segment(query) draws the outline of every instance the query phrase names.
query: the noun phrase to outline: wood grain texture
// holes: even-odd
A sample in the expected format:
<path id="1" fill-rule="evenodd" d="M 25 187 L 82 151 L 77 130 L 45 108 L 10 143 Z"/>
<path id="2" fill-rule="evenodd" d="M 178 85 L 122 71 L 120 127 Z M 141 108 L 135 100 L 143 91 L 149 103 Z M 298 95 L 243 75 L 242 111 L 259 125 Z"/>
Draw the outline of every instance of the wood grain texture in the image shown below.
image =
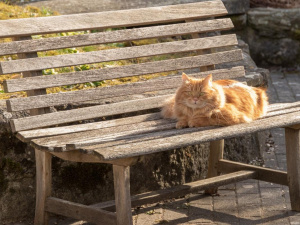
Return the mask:
<path id="1" fill-rule="evenodd" d="M 291 206 L 292 210 L 300 212 L 300 130 L 298 129 L 285 128 L 286 151 L 287 163 L 287 177 L 291 202 Z"/>
<path id="2" fill-rule="evenodd" d="M 103 209 L 98 209 L 94 207 L 84 205 L 52 197 L 51 197 L 47 199 L 46 204 L 46 208 L 47 212 L 50 212 L 55 214 L 64 216 L 69 217 L 80 220 L 83 220 L 94 223 L 98 225 L 116 225 L 116 217 L 115 213 L 102 210 Z"/>
<path id="3" fill-rule="evenodd" d="M 130 124 L 132 124 L 150 121 L 161 119 L 161 117 L 160 113 L 152 113 L 150 114 L 146 114 L 132 117 L 128 117 L 119 119 L 103 121 L 91 123 L 79 124 L 67 126 L 50 128 L 46 128 L 24 131 L 18 132 L 16 135 L 21 141 L 26 142 L 30 141 L 32 139 L 54 136 L 59 135 L 70 134 L 79 132 L 95 130 L 112 127 L 123 126 Z"/>
<path id="4" fill-rule="evenodd" d="M 255 179 L 261 180 L 264 181 L 283 185 L 287 185 L 288 183 L 287 172 L 272 169 L 250 165 L 232 161 L 221 159 L 217 164 L 218 171 L 224 173 L 230 173 L 242 170 L 246 170 L 253 171 L 257 172 L 257 176 Z"/>
<path id="5" fill-rule="evenodd" d="M 120 27 L 127 27 L 152 24 L 173 22 L 178 21 L 182 21 L 186 19 L 194 19 L 226 15 L 227 12 L 221 0 L 211 1 L 195 3 L 146 8 L 126 10 L 92 13 L 69 15 L 50 17 L 31 18 L 7 20 L 0 21 L 1 33 L 0 38 L 7 37 L 23 36 L 36 34 L 53 33 L 81 30 L 87 30 Z"/>
<path id="6" fill-rule="evenodd" d="M 214 64 L 211 65 L 201 66 L 200 69 L 201 72 L 215 69 Z M 201 55 L 204 54 L 212 53 L 213 52 L 209 49 L 205 49 L 203 50 L 199 50 L 198 49 L 197 54 Z M 191 38 L 195 39 L 200 38 L 200 34 L 198 33 L 194 33 L 190 35 L 193 37 Z M 190 22 L 192 22 L 195 20 L 191 19 L 188 19 L 184 21 L 188 23 Z"/>
<path id="7" fill-rule="evenodd" d="M 123 166 L 113 165 L 114 186 L 115 194 L 116 211 L 117 217 L 117 225 L 133 225 L 132 215 L 131 208 L 130 184 L 130 167 L 128 166 Z"/>
<path id="8" fill-rule="evenodd" d="M 95 146 L 91 146 L 79 148 L 81 151 L 85 151 L 90 154 L 93 152 L 100 155 L 105 160 L 111 160 L 121 158 L 131 157 L 159 152 L 177 148 L 179 148 L 210 141 L 219 140 L 225 138 L 230 138 L 235 136 L 239 136 L 277 127 L 284 127 L 299 123 L 300 119 L 300 111 L 288 114 L 267 118 L 257 120 L 250 123 L 234 125 L 232 126 L 215 128 L 202 131 L 197 131 L 198 128 L 188 128 L 178 131 L 179 134 L 171 136 L 164 136 L 164 132 L 158 132 L 159 137 L 155 139 L 141 142 L 136 142 L 115 146 L 111 146 L 108 148 L 104 148 Z"/>
<path id="9" fill-rule="evenodd" d="M 236 35 L 229 35 L 217 36 L 211 37 L 187 40 L 169 42 L 139 46 L 112 49 L 74 54 L 69 54 L 37 58 L 8 61 L 4 61 L 0 62 L 1 69 L 4 74 L 8 74 L 29 71 L 34 71 L 52 68 L 64 67 L 78 65 L 112 61 L 129 59 L 134 58 L 176 53 L 187 52 L 202 49 L 214 48 L 226 46 L 232 46 L 237 45 Z"/>
<path id="10" fill-rule="evenodd" d="M 93 153 L 93 149 L 96 148 L 100 148 L 104 149 L 115 146 L 133 143 L 141 143 L 145 141 L 149 141 L 167 137 L 170 137 L 176 135 L 186 134 L 187 130 L 180 130 L 174 129 L 175 125 L 175 122 L 173 126 L 171 129 L 167 129 L 159 132 L 145 133 L 133 135 L 127 138 L 120 139 L 116 139 L 112 136 L 110 140 L 104 140 L 100 138 L 102 137 L 81 142 L 79 141 L 74 144 L 67 144 L 66 146 L 66 150 L 64 146 L 59 149 L 55 149 L 58 151 L 60 150 L 68 152 L 68 151 L 72 151 L 80 149 L 86 149 L 82 152 L 94 154 Z M 42 150 L 48 151 L 52 151 L 53 148 L 49 148 L 46 146 L 37 145 L 35 140 L 31 144 L 32 146 L 36 146 L 38 148 Z M 216 127 L 206 127 L 204 128 L 197 128 L 197 131 L 203 130 L 207 130 L 215 128 Z"/>
<path id="11" fill-rule="evenodd" d="M 34 90 L 27 90 L 26 92 L 28 97 L 29 96 L 43 95 L 47 94 L 46 91 L 46 89 L 40 88 L 42 89 Z M 22 60 L 29 58 L 33 59 L 38 57 L 37 53 L 35 52 L 31 53 L 17 54 L 17 57 Z M 30 111 L 30 115 L 37 115 L 47 113 L 51 110 L 48 108 L 40 108 L 38 109 L 31 109 Z M 40 76 L 42 75 L 42 71 L 38 70 L 40 71 L 23 72 L 22 74 L 24 78 L 35 77 Z M 15 41 L 32 40 L 31 36 L 27 36 L 23 37 L 18 37 L 14 38 Z"/>
<path id="12" fill-rule="evenodd" d="M 34 224 L 37 225 L 47 225 L 49 220 L 49 213 L 45 211 L 45 207 L 47 198 L 50 197 L 52 188 L 52 156 L 50 153 L 37 150 L 35 150 L 36 166 L 36 202 L 35 215 Z"/>
<path id="13" fill-rule="evenodd" d="M 115 165 L 124 166 L 131 166 L 135 164 L 141 160 L 141 157 L 126 158 L 117 160 L 108 161 L 104 161 L 96 155 L 89 154 L 85 154 L 75 150 L 76 151 L 58 152 L 51 152 L 51 154 L 61 159 L 73 162 L 92 163 L 102 163 Z"/>
<path id="14" fill-rule="evenodd" d="M 177 135 L 186 134 L 187 130 L 185 129 L 179 130 L 173 129 L 175 122 L 166 120 L 159 120 L 161 116 L 157 113 L 155 114 L 148 114 L 135 117 L 119 119 L 120 120 L 104 121 L 95 123 L 76 125 L 64 127 L 51 128 L 20 132 L 17 137 L 29 141 L 30 139 L 47 136 L 54 136 L 52 137 L 39 139 L 35 141 L 33 146 L 41 150 L 52 151 L 70 151 L 97 144 L 97 146 L 92 146 L 92 148 L 108 148 L 112 146 L 127 144 L 137 142 L 141 143 L 147 141 Z M 277 112 L 273 117 L 279 115 L 280 111 L 282 115 L 290 113 L 289 105 L 293 105 L 293 103 L 286 103 L 287 111 L 283 109 Z M 205 127 L 203 128 L 197 128 L 197 131 L 213 129 L 215 127 Z M 291 112 L 298 112 L 300 108 L 296 110 Z M 272 116 L 267 116 L 263 118 L 269 118 Z M 161 131 L 166 129 L 163 133 L 157 131 Z M 72 132 L 68 134 L 70 130 L 74 130 Z M 281 103 L 278 107 L 282 107 Z M 87 132 L 83 132 L 86 128 Z M 79 135 L 75 133 L 79 131 Z M 61 134 L 66 134 L 68 135 L 59 135 Z M 270 107 L 270 108 L 274 109 L 274 107 Z M 75 144 L 71 144 L 72 141 Z"/>
<path id="15" fill-rule="evenodd" d="M 42 76 L 31 78 L 15 79 L 5 80 L 3 84 L 5 92 L 11 92 L 31 90 L 67 85 L 97 81 L 102 80 L 108 80 L 125 77 L 149 74 L 155 73 L 172 71 L 195 68 L 209 64 L 217 64 L 242 60 L 242 52 L 239 50 L 235 50 L 231 51 L 223 52 L 218 53 L 174 59 L 159 61 L 144 63 L 130 65 L 111 68 L 105 68 L 96 70 L 92 70 L 47 76 Z"/>
<path id="16" fill-rule="evenodd" d="M 100 145 L 94 146 L 92 147 L 94 148 L 109 148 L 110 146 L 114 146 L 118 145 L 127 144 L 135 142 L 139 142 L 141 143 L 145 141 L 159 139 L 157 138 L 172 137 L 170 136 L 185 134 L 186 132 L 184 129 L 182 130 L 171 129 L 171 130 L 164 131 L 163 134 L 160 132 L 152 133 L 148 133 L 141 135 L 137 135 L 131 136 L 131 139 L 115 140 L 109 141 L 104 143 L 103 139 L 100 138 L 87 140 L 85 141 L 76 141 L 76 144 L 67 144 L 67 149 L 65 149 L 69 151 L 71 150 L 80 149 L 87 146 L 98 144 Z M 197 128 L 198 131 L 203 130 L 207 130 L 217 128 L 215 127 L 204 127 L 202 128 Z M 282 110 L 282 115 L 285 114 L 290 113 L 288 108 L 288 111 Z M 300 110 L 300 108 L 296 110 L 291 112 L 296 112 Z M 271 116 L 265 116 L 267 117 L 262 117 L 264 118 L 268 118 Z M 64 151 L 64 148 L 61 148 L 61 151 Z M 47 150 L 47 147 L 43 150 Z M 275 115 L 279 115 L 281 114 L 277 114 Z M 41 146 L 36 146 L 39 147 Z M 49 148 L 48 151 L 50 150 Z"/>
<path id="17" fill-rule="evenodd" d="M 94 130 L 75 133 L 45 138 L 41 138 L 35 141 L 35 145 L 36 144 L 40 146 L 44 146 L 44 150 L 51 149 L 54 151 L 66 151 L 66 144 L 71 143 L 86 143 L 86 144 L 90 142 L 94 143 L 96 141 L 103 143 L 106 142 L 129 139 L 136 135 L 145 134 L 146 132 L 147 136 L 149 133 L 156 132 L 173 129 L 175 128 L 175 122 L 162 119 L 158 120 L 145 122 L 129 124 L 124 125 L 105 128 L 98 130 Z"/>
<path id="18" fill-rule="evenodd" d="M 89 34 L 69 36 L 63 37 L 47 38 L 32 40 L 8 42 L 0 44 L 0 55 L 6 55 L 20 53 L 36 52 L 43 51 L 66 48 L 70 48 L 84 46 L 109 43 L 126 42 L 135 40 L 166 37 L 194 33 L 199 33 L 223 30 L 227 30 L 233 28 L 233 25 L 230 19 L 226 18 L 220 19 L 176 24 L 156 26 L 150 27 L 129 29 L 106 32 L 93 33 Z"/>
<path id="19" fill-rule="evenodd" d="M 19 98 L 11 99 L 7 100 L 7 110 L 11 112 L 14 111 L 18 111 L 36 108 L 40 108 L 52 106 L 61 105 L 71 103 L 81 102 L 100 99 L 109 99 L 113 97 L 126 96 L 144 93 L 177 88 L 181 85 L 182 81 L 181 75 L 177 75 L 175 76 L 170 76 L 146 81 L 114 86 L 99 88 L 84 90 L 75 91 L 38 96 L 23 98 Z M 197 78 L 203 78 L 209 74 L 212 74 L 214 80 L 227 79 L 237 79 L 241 81 L 245 80 L 244 71 L 244 67 L 239 67 L 237 68 L 227 69 L 191 74 L 188 75 Z"/>
<path id="20" fill-rule="evenodd" d="M 214 177 L 220 175 L 219 171 L 217 169 L 217 164 L 220 159 L 223 159 L 224 147 L 224 139 L 220 139 L 222 140 L 211 141 L 210 144 L 210 148 L 208 164 L 208 170 L 206 178 L 209 178 Z M 217 193 L 217 188 L 211 188 L 213 189 L 209 189 L 205 190 L 205 193 L 208 194 L 212 195 Z"/>
<path id="21" fill-rule="evenodd" d="M 62 124 L 71 122 L 100 117 L 120 114 L 139 111 L 148 109 L 159 108 L 162 104 L 166 98 L 170 97 L 170 95 L 163 95 L 165 96 L 152 97 L 147 99 L 145 103 L 145 99 L 141 99 L 110 104 L 88 107 L 71 110 L 52 113 L 41 115 L 29 117 L 11 120 L 13 121 L 11 123 L 13 131 L 17 131 L 33 129 L 41 127 L 45 127 L 58 124 Z"/>

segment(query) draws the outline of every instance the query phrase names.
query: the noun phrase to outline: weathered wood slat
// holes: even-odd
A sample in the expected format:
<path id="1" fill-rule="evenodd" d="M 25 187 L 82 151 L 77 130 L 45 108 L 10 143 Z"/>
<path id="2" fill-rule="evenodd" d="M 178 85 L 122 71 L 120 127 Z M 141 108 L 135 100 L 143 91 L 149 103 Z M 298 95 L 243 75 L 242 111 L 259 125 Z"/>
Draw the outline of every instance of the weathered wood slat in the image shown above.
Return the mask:
<path id="1" fill-rule="evenodd" d="M 227 11 L 222 2 L 223 1 L 211 1 L 195 3 L 157 7 L 146 8 L 126 10 L 105 12 L 70 15 L 50 17 L 30 18 L 22 19 L 6 20 L 0 21 L 1 33 L 0 38 L 6 37 L 23 36 L 36 34 L 53 33 L 81 30 L 87 30 L 120 27 L 127 27 L 172 22 L 179 21 L 183 21 L 186 19 L 193 19 L 226 15 Z"/>
<path id="2" fill-rule="evenodd" d="M 64 148 L 56 149 L 59 151 L 69 151 L 79 149 L 83 147 L 92 145 L 99 144 L 96 148 L 106 148 L 110 146 L 126 144 L 136 142 L 141 142 L 149 140 L 153 140 L 157 138 L 162 138 L 171 136 L 176 135 L 184 134 L 187 133 L 183 130 L 169 130 L 171 131 L 166 131 L 162 134 L 163 133 L 154 133 L 142 135 L 135 135 L 130 138 L 132 139 L 119 140 L 115 140 L 111 137 L 111 141 L 107 140 L 105 144 L 103 138 L 99 137 L 95 139 L 85 140 L 87 141 L 82 141 L 77 140 L 75 144 L 67 144 L 66 149 Z M 268 118 L 274 116 L 286 114 L 293 112 L 298 112 L 300 111 L 300 107 L 296 108 L 292 108 L 284 109 L 280 111 L 270 112 L 264 117 L 262 118 Z M 201 128 L 203 130 L 212 129 L 216 128 L 214 127 L 203 127 L 205 128 Z M 288 106 L 291 103 L 287 103 L 287 108 Z M 197 128 L 198 132 L 201 129 Z M 45 150 L 45 148 L 42 149 Z"/>
<path id="3" fill-rule="evenodd" d="M 287 172 L 272 169 L 261 167 L 231 161 L 227 160 L 221 159 L 217 164 L 218 171 L 224 173 L 230 173 L 242 170 L 246 170 L 255 171 L 257 172 L 257 176 L 255 179 L 261 180 L 263 181 L 270 182 L 283 185 L 287 185 L 288 183 Z"/>
<path id="4" fill-rule="evenodd" d="M 120 126 L 133 123 L 138 123 L 143 122 L 160 119 L 161 118 L 160 113 L 155 113 L 151 114 L 148 114 L 131 117 L 105 121 L 91 123 L 85 124 L 81 124 L 66 126 L 50 128 L 45 128 L 33 130 L 23 131 L 17 133 L 17 137 L 24 142 L 27 142 L 33 139 L 52 136 L 79 132 L 99 129 L 116 126 Z M 265 118 L 277 115 L 280 115 L 288 113 L 300 111 L 300 101 L 295 103 L 282 103 L 269 105 L 268 109 L 268 113 Z"/>
<path id="5" fill-rule="evenodd" d="M 108 136 L 104 141 L 102 137 L 100 137 L 96 138 L 84 141 L 85 140 L 79 141 L 77 141 L 76 144 L 68 144 L 65 146 L 60 147 L 55 149 L 58 153 L 60 151 L 66 151 L 64 152 L 72 151 L 85 148 L 84 149 L 88 152 L 89 150 L 88 146 L 92 146 L 92 149 L 96 148 L 107 148 L 120 145 L 132 143 L 141 143 L 145 141 L 154 140 L 162 138 L 171 137 L 175 135 L 187 134 L 187 130 L 184 129 L 180 130 L 174 129 L 174 125 L 171 129 L 167 129 L 163 131 L 159 132 L 156 132 L 140 134 L 129 136 L 126 138 L 121 139 L 117 139 L 113 136 Z M 45 150 L 49 151 L 54 150 L 54 148 L 50 149 L 45 145 L 46 146 L 38 145 L 35 143 L 38 141 L 33 141 L 35 142 L 30 144 L 33 144 L 31 145 L 41 150 Z M 194 129 L 190 129 L 189 132 L 204 130 L 214 129 L 215 127 L 211 126 L 211 127 L 200 128 Z M 43 141 L 39 139 L 38 144 L 39 144 Z"/>
<path id="6" fill-rule="evenodd" d="M 70 54 L 37 58 L 33 59 L 26 59 L 0 62 L 1 69 L 3 74 L 8 74 L 29 71 L 34 71 L 52 68 L 63 67 L 85 64 L 89 64 L 103 62 L 121 60 L 134 58 L 176 53 L 187 52 L 202 49 L 214 48 L 226 46 L 232 46 L 237 45 L 236 35 L 229 35 L 217 36 L 211 37 L 187 40 L 178 41 L 138 46 L 97 51 L 74 54 Z"/>
<path id="7" fill-rule="evenodd" d="M 43 51 L 66 48 L 70 48 L 91 45 L 120 42 L 124 42 L 142 39 L 166 37 L 194 33 L 199 33 L 223 30 L 227 30 L 233 28 L 233 24 L 229 18 L 220 19 L 177 24 L 157 26 L 113 31 L 109 32 L 102 32 L 83 35 L 79 35 L 63 37 L 48 38 L 25 41 L 9 42 L 0 44 L 0 55 L 6 55 L 20 53 L 36 52 Z"/>
<path id="8" fill-rule="evenodd" d="M 105 128 L 99 130 L 95 130 L 87 131 L 56 136 L 46 138 L 42 138 L 34 142 L 37 146 L 43 146 L 43 149 L 39 148 L 41 150 L 62 151 L 66 151 L 66 144 L 76 142 L 84 142 L 86 143 L 90 141 L 94 142 L 97 139 L 99 139 L 99 142 L 106 142 L 114 140 L 115 141 L 125 139 L 129 139 L 133 136 L 142 134 L 147 133 L 147 135 L 152 132 L 156 132 L 173 129 L 175 128 L 175 122 L 162 119 L 158 120 L 151 121 L 124 125 Z"/>
<path id="9" fill-rule="evenodd" d="M 193 128 L 178 130 L 174 129 L 175 122 L 169 121 L 164 121 L 166 122 L 160 121 L 143 123 L 139 125 L 130 125 L 126 127 L 114 127 L 115 133 L 96 131 L 83 132 L 78 134 L 71 134 L 38 139 L 39 140 L 34 140 L 32 144 L 35 148 L 46 151 L 71 151 L 79 149 L 89 152 L 93 151 L 93 149 L 102 149 L 109 152 L 111 148 L 119 147 L 122 148 L 122 145 L 139 144 L 144 148 L 143 143 L 154 141 L 161 141 L 165 138 L 183 135 L 190 133 L 203 131 L 212 136 L 211 139 L 204 140 L 207 141 L 216 140 L 213 135 L 221 135 L 225 132 L 227 135 L 227 129 L 232 130 L 232 127 L 217 128 L 216 127 Z M 146 125 L 159 124 L 162 123 L 162 125 L 155 128 L 151 127 L 145 128 Z M 264 125 L 265 121 L 271 118 L 263 118 L 254 122 L 258 124 L 261 120 Z M 238 134 L 238 128 L 236 128 L 235 134 Z M 274 117 L 270 119 L 276 120 L 278 117 Z M 164 123 L 170 124 L 170 126 L 164 125 Z M 243 127 L 246 125 L 244 124 L 238 125 Z M 263 126 L 257 128 L 263 130 Z M 138 130 L 130 130 L 135 127 Z M 116 154 L 122 155 L 122 151 Z M 138 131 L 139 127 L 144 130 Z M 179 146 L 173 146 L 174 149 Z M 202 136 L 201 132 L 198 136 Z M 114 154 L 112 150 L 110 154 Z"/>
<path id="10" fill-rule="evenodd" d="M 166 98 L 170 97 L 172 95 L 164 95 L 160 96 L 148 98 L 145 103 L 145 99 L 141 99 L 110 104 L 88 107 L 77 109 L 46 114 L 42 115 L 35 116 L 11 120 L 11 126 L 14 132 L 19 131 L 33 129 L 41 127 L 45 127 L 53 125 L 62 124 L 77 121 L 89 119 L 106 116 L 115 115 L 126 113 L 139 111 L 148 109 L 159 108 L 162 104 Z"/>
<path id="11" fill-rule="evenodd" d="M 116 214 L 112 212 L 110 212 L 100 209 L 98 209 L 95 207 L 88 206 L 64 200 L 52 197 L 49 197 L 46 202 L 46 205 L 45 210 L 47 211 L 55 214 L 73 218 L 76 219 L 88 221 L 96 224 L 103 225 L 116 225 Z"/>
<path id="12" fill-rule="evenodd" d="M 171 131 L 166 131 L 162 134 L 163 133 L 154 133 L 142 135 L 136 135 L 131 137 L 131 139 L 118 140 L 114 140 L 112 137 L 110 143 L 108 139 L 106 143 L 104 143 L 105 141 L 100 137 L 93 139 L 82 141 L 77 140 L 76 144 L 67 144 L 66 149 L 68 151 L 79 149 L 83 147 L 92 145 L 99 144 L 96 148 L 106 148 L 110 146 L 126 144 L 136 142 L 143 142 L 149 140 L 153 140 L 159 138 L 169 137 L 175 135 L 185 134 L 186 132 L 183 130 L 169 130 Z M 276 113 L 271 112 L 267 114 L 264 118 L 268 118 L 274 116 L 287 114 L 293 112 L 298 112 L 300 111 L 300 107 L 296 108 L 292 108 L 284 109 L 280 111 L 276 111 Z M 205 128 L 201 128 L 203 130 L 212 129 L 216 128 L 214 127 L 203 127 Z M 57 149 L 59 151 L 65 151 L 65 147 L 60 149 L 61 150 Z M 198 132 L 201 129 L 197 128 Z"/>
<path id="13" fill-rule="evenodd" d="M 291 109 L 295 107 L 300 107 L 300 101 L 296 101 L 298 102 L 286 103 L 278 103 L 272 104 L 268 106 L 268 112 L 272 112 L 279 111 L 283 109 Z"/>
<path id="14" fill-rule="evenodd" d="M 257 175 L 255 171 L 247 171 L 243 170 L 245 171 L 240 171 L 211 178 L 201 180 L 189 183 L 187 183 L 173 187 L 156 191 L 139 194 L 131 197 L 131 203 L 132 207 L 137 207 L 142 205 L 156 203 L 165 200 L 175 198 L 200 191 L 209 188 L 214 188 L 232 183 L 241 181 L 249 179 L 255 179 Z M 105 202 L 91 205 L 89 206 L 98 209 L 103 209 L 111 211 L 114 211 L 115 207 L 114 201 L 108 201 L 110 202 Z"/>
<path id="15" fill-rule="evenodd" d="M 239 50 L 233 50 L 233 51 L 188 57 L 152 62 L 144 63 L 112 68 L 107 68 L 95 70 L 91 70 L 78 72 L 47 76 L 41 76 L 33 78 L 13 79 L 5 80 L 3 84 L 5 92 L 11 92 L 31 90 L 74 84 L 79 83 L 92 82 L 102 80 L 106 80 L 119 78 L 140 75 L 179 70 L 195 68 L 209 64 L 218 64 L 228 62 L 242 60 L 242 52 Z"/>
<path id="16" fill-rule="evenodd" d="M 150 113 L 152 114 L 138 115 L 140 116 L 128 117 L 119 119 L 103 121 L 91 123 L 71 125 L 69 126 L 58 127 L 50 128 L 45 128 L 18 132 L 16 135 L 21 141 L 26 142 L 31 141 L 29 140 L 34 139 L 59 135 L 69 134 L 79 132 L 95 130 L 112 127 L 118 126 L 122 126 L 130 124 L 138 123 L 161 119 L 161 117 L 160 113 Z"/>
<path id="17" fill-rule="evenodd" d="M 100 159 L 97 155 L 91 154 L 83 154 L 76 150 L 75 151 L 59 152 L 51 152 L 51 154 L 64 160 L 70 161 L 73 162 L 94 163 L 102 163 L 118 165 L 124 166 L 133 165 L 137 162 L 139 161 L 140 157 L 127 158 L 118 160 L 108 161 L 104 161 Z M 130 158 L 130 162 L 129 160 Z"/>
<path id="18" fill-rule="evenodd" d="M 83 147 L 79 149 L 87 152 L 90 154 L 93 152 L 100 155 L 103 160 L 110 160 L 122 158 L 131 157 L 169 150 L 170 149 L 179 148 L 210 141 L 239 136 L 255 132 L 269 129 L 277 127 L 284 127 L 299 123 L 300 121 L 300 111 L 288 114 L 267 118 L 260 119 L 252 122 L 225 127 L 216 128 L 202 131 L 197 131 L 197 128 L 189 128 L 183 129 L 184 134 L 176 135 L 169 137 L 164 137 L 164 132 L 160 132 L 160 138 L 153 140 L 138 142 L 105 148 L 94 146 Z"/>
<path id="19" fill-rule="evenodd" d="M 38 96 L 23 98 L 18 98 L 7 100 L 7 105 L 8 111 L 18 111 L 30 109 L 35 108 L 40 108 L 71 103 L 81 102 L 100 99 L 106 99 L 114 97 L 131 95 L 162 90 L 178 88 L 181 84 L 181 76 L 170 76 L 167 77 L 141 82 L 132 83 L 128 84 L 109 87 L 97 88 L 93 89 L 76 91 L 61 93 Z M 213 74 L 214 80 L 227 79 L 238 79 L 241 81 L 245 79 L 244 70 L 243 66 L 238 68 L 226 69 L 219 70 L 199 73 L 190 75 L 197 78 L 203 78 L 209 74 Z"/>

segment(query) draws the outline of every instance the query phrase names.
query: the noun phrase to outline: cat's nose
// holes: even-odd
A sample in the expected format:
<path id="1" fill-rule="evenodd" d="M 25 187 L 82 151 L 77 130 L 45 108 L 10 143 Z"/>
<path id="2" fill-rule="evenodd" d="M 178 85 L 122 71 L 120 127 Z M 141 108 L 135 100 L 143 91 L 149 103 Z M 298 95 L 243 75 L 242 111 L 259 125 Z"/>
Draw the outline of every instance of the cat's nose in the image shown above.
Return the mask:
<path id="1" fill-rule="evenodd" d="M 193 99 L 195 103 L 196 104 L 198 100 L 198 99 L 199 98 L 195 98 Z"/>

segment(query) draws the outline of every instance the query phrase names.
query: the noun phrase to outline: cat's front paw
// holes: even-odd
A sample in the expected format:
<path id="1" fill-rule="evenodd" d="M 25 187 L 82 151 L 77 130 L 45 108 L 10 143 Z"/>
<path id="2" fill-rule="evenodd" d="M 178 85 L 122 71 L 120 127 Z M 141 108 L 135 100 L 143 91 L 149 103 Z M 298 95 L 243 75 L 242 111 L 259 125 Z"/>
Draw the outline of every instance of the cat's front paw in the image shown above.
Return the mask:
<path id="1" fill-rule="evenodd" d="M 195 120 L 197 121 L 193 120 L 188 122 L 188 126 L 191 128 L 196 127 L 200 127 L 207 126 L 210 124 L 206 121 L 200 120 Z"/>
<path id="2" fill-rule="evenodd" d="M 197 127 L 197 123 L 194 122 L 194 121 L 190 121 L 189 120 L 188 125 L 191 129 L 193 127 Z"/>
<path id="3" fill-rule="evenodd" d="M 186 121 L 179 121 L 176 123 L 176 127 L 177 129 L 181 129 L 187 127 L 188 127 L 188 125 Z"/>

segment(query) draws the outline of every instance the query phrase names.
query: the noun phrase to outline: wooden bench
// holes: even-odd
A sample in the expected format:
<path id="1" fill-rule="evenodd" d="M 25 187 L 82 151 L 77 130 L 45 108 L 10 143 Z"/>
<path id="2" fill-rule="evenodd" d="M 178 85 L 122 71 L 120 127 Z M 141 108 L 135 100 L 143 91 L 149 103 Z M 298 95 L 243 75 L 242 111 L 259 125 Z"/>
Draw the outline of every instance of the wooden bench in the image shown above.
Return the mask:
<path id="1" fill-rule="evenodd" d="M 236 48 L 237 42 L 236 36 L 231 34 L 223 35 L 216 31 L 227 30 L 233 28 L 231 20 L 226 18 L 214 19 L 227 13 L 221 0 L 178 5 L 107 12 L 50 17 L 19 19 L 0 21 L 0 38 L 13 38 L 13 42 L 8 42 L 0 44 L 0 55 L 8 55 L 17 54 L 18 60 L 0 61 L 0 74 L 23 73 L 23 78 L 6 80 L 4 86 L 6 92 L 27 91 L 27 97 L 7 99 L 8 111 L 30 110 L 30 116 L 11 120 L 12 129 L 20 140 L 30 143 L 36 150 L 37 190 L 35 224 L 47 224 L 49 212 L 101 224 L 110 224 L 127 225 L 132 224 L 131 207 L 174 197 L 201 190 L 214 193 L 218 186 L 247 179 L 257 179 L 289 186 L 292 206 L 293 210 L 300 211 L 300 134 L 300 102 L 270 105 L 267 116 L 251 123 L 224 127 L 218 127 L 175 129 L 175 121 L 162 119 L 158 110 L 164 101 L 179 86 L 181 78 L 176 72 L 200 67 L 201 71 L 191 75 L 195 77 L 203 77 L 212 72 L 214 79 L 237 79 L 242 81 L 246 78 L 244 68 L 239 66 L 225 69 L 215 69 L 214 65 L 242 60 L 242 51 Z M 209 170 L 207 179 L 131 197 L 129 179 L 130 167 L 145 155 L 197 144 L 203 142 L 210 142 Z M 51 197 L 51 156 L 71 161 L 80 162 L 108 163 L 113 165 L 115 192 L 115 200 L 88 206 Z M 288 172 L 279 171 L 223 160 L 224 138 L 239 136 L 276 127 L 285 127 L 286 133 Z M 111 43 L 130 42 L 136 40 L 185 36 L 160 43 L 103 50 L 73 54 L 67 54 L 37 58 L 37 52 L 60 49 Z M 107 87 L 47 94 L 47 88 L 151 74 L 172 71 L 173 75 L 147 80 L 141 79 L 137 82 Z M 104 68 L 43 76 L 41 70 L 121 60 L 135 59 L 131 65 Z M 70 110 L 52 111 L 50 107 L 87 101 L 113 99 L 115 103 L 74 108 Z M 80 35 L 32 39 L 32 35 L 89 30 L 102 30 L 102 32 L 90 33 Z M 163 60 L 145 62 L 143 58 L 168 54 L 173 57 Z M 87 123 L 74 123 L 106 116 L 107 120 Z M 128 116 L 110 119 L 123 114 Z M 106 28 L 128 28 L 111 30 Z"/>

